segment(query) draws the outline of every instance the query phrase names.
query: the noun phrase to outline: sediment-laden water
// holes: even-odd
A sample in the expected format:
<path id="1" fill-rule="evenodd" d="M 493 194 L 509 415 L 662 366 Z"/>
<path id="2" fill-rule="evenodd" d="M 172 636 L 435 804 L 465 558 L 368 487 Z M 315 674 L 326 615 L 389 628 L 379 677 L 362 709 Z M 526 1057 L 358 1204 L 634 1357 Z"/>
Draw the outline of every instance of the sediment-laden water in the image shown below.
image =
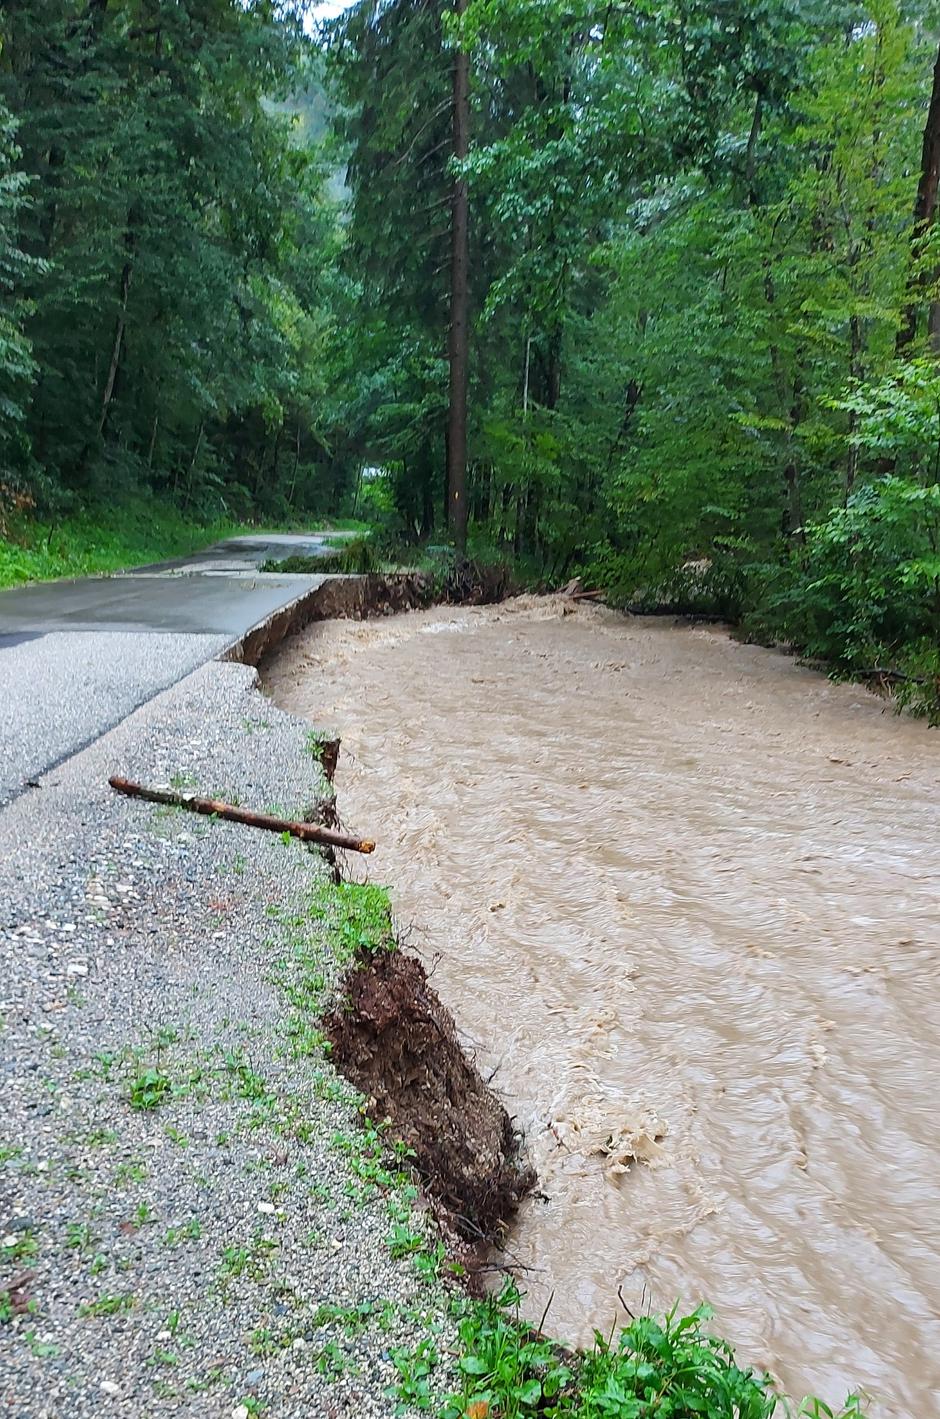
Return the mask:
<path id="1" fill-rule="evenodd" d="M 577 1341 L 633 1312 L 708 1299 L 743 1360 L 774 1373 L 790 1393 L 817 1392 L 833 1403 L 856 1383 L 870 1391 L 877 1419 L 928 1419 L 940 1410 L 940 732 L 894 716 L 862 688 L 833 685 L 781 655 L 732 642 L 720 631 L 631 618 L 556 599 L 524 599 L 494 608 L 421 612 L 383 621 L 319 623 L 289 645 L 267 677 L 277 702 L 344 737 L 337 786 L 343 819 L 380 842 L 368 874 L 392 885 L 397 914 L 477 1056 L 526 1133 L 546 1200 L 530 1199 L 510 1240 L 535 1319 L 555 1292 L 546 1328 Z"/>

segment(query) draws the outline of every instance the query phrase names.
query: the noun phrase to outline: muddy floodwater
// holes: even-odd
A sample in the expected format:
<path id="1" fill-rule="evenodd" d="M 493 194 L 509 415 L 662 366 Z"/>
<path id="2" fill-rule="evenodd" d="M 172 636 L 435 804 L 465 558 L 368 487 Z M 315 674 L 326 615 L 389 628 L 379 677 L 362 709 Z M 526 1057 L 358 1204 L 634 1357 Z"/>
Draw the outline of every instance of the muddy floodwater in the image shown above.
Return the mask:
<path id="1" fill-rule="evenodd" d="M 862 688 L 833 685 L 778 653 L 736 644 L 716 629 L 621 617 L 597 607 L 530 598 L 487 609 L 438 609 L 380 621 L 320 623 L 292 641 L 267 676 L 277 702 L 343 735 L 337 787 L 343 821 L 379 840 L 375 857 L 351 871 L 392 885 L 396 913 L 478 1059 L 524 1130 L 545 1198 L 529 1199 L 509 1241 L 535 1320 L 555 1292 L 546 1328 L 575 1341 L 626 1317 L 616 1294 L 635 1313 L 708 1299 L 741 1360 L 772 1372 L 789 1393 L 817 1392 L 833 1404 L 856 1384 L 871 1393 L 875 1419 L 932 1419 L 940 1408 L 940 730 L 894 716 Z"/>

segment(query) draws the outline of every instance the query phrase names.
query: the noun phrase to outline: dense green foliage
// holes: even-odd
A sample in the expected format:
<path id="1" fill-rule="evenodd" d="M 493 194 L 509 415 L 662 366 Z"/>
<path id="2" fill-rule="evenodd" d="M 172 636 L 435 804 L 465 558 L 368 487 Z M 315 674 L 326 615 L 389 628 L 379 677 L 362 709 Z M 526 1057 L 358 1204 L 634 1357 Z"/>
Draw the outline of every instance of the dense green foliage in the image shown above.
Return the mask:
<path id="1" fill-rule="evenodd" d="M 170 499 L 186 519 L 259 516 L 280 521 L 319 512 L 377 516 L 395 537 L 444 542 L 452 193 L 458 176 L 470 180 L 472 320 L 468 483 L 472 545 L 513 556 L 549 583 L 581 570 L 623 604 L 709 611 L 738 618 L 757 637 L 787 640 L 842 671 L 890 679 L 914 707 L 936 713 L 940 648 L 940 326 L 934 192 L 923 188 L 921 142 L 936 114 L 930 93 L 939 22 L 926 0 L 681 0 L 626 6 L 575 0 L 361 0 L 314 38 L 292 0 L 23 0 L 0 17 L 0 534 L 145 493 Z M 452 75 L 458 45 L 472 57 L 471 155 L 459 171 L 454 165 Z"/>
<path id="2" fill-rule="evenodd" d="M 4 484 L 0 515 L 7 524 L 35 504 L 43 516 L 103 504 L 141 490 L 166 495 L 190 518 L 261 514 L 280 519 L 333 501 L 328 342 L 343 301 L 333 284 L 336 213 L 323 196 L 324 166 L 282 100 L 311 82 L 310 57 L 294 7 L 265 0 L 27 0 L 3 8 L 0 65 L 0 285 L 15 298 L 0 317 L 0 455 Z"/>
<path id="3" fill-rule="evenodd" d="M 254 529 L 223 520 L 195 523 L 170 504 L 142 496 L 123 500 L 118 509 L 96 509 L 94 514 L 80 512 L 50 521 L 32 517 L 18 526 L 15 535 L 0 538 L 0 587 L 58 577 L 76 577 L 157 562 L 196 551 L 210 541 Z"/>
<path id="4" fill-rule="evenodd" d="M 596 1332 L 592 1351 L 565 1351 L 521 1321 L 518 1312 L 519 1293 L 510 1281 L 500 1296 L 481 1301 L 461 1299 L 454 1304 L 461 1352 L 457 1364 L 461 1385 L 439 1409 L 432 1400 L 441 1358 L 432 1340 L 421 1341 L 415 1351 L 399 1350 L 392 1354 L 401 1377 L 395 1391 L 401 1401 L 399 1412 L 434 1409 L 441 1419 L 488 1419 L 654 1419 L 768 1419 L 794 1410 L 774 1390 L 769 1380 L 739 1368 L 729 1347 L 706 1330 L 711 1314 L 706 1306 L 682 1318 L 675 1311 L 664 1317 L 640 1316 L 620 1330 L 616 1340 Z M 797 1413 L 810 1419 L 863 1419 L 859 1396 L 850 1396 L 838 1413 L 817 1399 L 805 1399 Z"/>
<path id="5" fill-rule="evenodd" d="M 530 559 L 549 580 L 584 569 L 624 604 L 669 605 L 743 617 L 756 635 L 786 639 L 845 670 L 891 669 L 923 708 L 935 703 L 940 635 L 937 524 L 937 367 L 920 319 L 911 342 L 898 341 L 912 303 L 926 308 L 935 293 L 932 232 L 913 224 L 937 33 L 930 12 L 885 0 L 831 6 L 814 0 L 688 0 L 624 7 L 584 0 L 471 0 L 462 22 L 430 0 L 357 4 L 332 30 L 331 47 L 351 156 L 352 207 L 344 260 L 358 282 L 360 400 L 352 433 L 366 457 L 385 464 L 400 526 L 422 536 L 441 523 L 446 325 L 449 74 L 456 39 L 472 49 L 475 111 L 471 154 L 473 343 L 470 488 L 476 540 Z"/>

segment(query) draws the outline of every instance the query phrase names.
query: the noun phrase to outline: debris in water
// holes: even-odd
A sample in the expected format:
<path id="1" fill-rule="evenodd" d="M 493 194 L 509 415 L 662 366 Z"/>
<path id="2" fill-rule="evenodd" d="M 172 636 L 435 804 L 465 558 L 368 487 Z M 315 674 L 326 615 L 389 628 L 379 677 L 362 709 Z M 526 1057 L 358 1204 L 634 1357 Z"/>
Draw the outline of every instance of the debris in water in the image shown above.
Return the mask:
<path id="1" fill-rule="evenodd" d="M 654 1114 L 645 1110 L 635 1119 L 624 1124 L 589 1149 L 589 1156 L 601 1156 L 607 1159 L 606 1172 L 609 1177 L 616 1178 L 628 1172 L 632 1164 L 637 1162 L 654 1164 L 661 1160 L 663 1153 L 660 1143 L 667 1133 L 667 1125 Z"/>

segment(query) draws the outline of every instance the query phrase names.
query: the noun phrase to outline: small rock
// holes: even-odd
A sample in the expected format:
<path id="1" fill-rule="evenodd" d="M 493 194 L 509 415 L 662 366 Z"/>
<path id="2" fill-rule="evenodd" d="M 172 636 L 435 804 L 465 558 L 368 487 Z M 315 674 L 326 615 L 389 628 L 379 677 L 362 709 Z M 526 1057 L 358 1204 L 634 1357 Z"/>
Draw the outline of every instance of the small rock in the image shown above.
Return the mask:
<path id="1" fill-rule="evenodd" d="M 257 1212 L 267 1215 L 271 1215 L 275 1213 L 275 1205 L 267 1201 L 262 1201 L 257 1204 Z"/>
<path id="2" fill-rule="evenodd" d="M 249 1419 L 250 1413 L 248 1407 L 242 1404 L 235 1407 L 231 1413 L 231 1419 Z"/>
<path id="3" fill-rule="evenodd" d="M 100 1382 L 100 1388 L 103 1393 L 112 1396 L 116 1396 L 120 1394 L 120 1388 L 119 1384 L 113 1381 L 104 1380 Z"/>

